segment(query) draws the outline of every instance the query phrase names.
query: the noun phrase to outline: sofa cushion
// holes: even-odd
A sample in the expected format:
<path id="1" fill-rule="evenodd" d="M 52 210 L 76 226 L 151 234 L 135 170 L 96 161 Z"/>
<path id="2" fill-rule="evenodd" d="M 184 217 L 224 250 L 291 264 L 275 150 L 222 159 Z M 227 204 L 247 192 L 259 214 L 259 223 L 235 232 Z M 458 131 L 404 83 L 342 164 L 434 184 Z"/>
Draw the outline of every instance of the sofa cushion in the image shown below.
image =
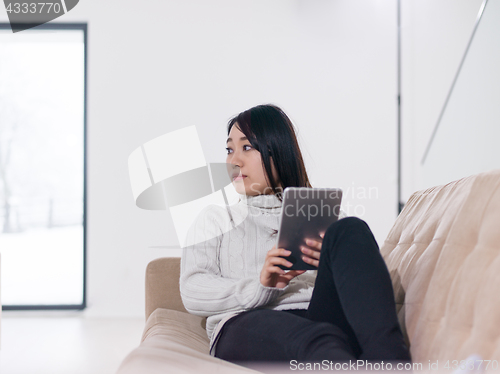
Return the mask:
<path id="1" fill-rule="evenodd" d="M 184 312 L 159 308 L 151 314 L 146 323 L 141 341 L 144 342 L 145 340 L 158 335 L 168 337 L 183 346 L 185 346 L 205 354 L 209 354 L 209 341 L 205 327 L 205 318 L 200 317 Z"/>
<path id="2" fill-rule="evenodd" d="M 145 373 L 152 374 L 179 373 L 219 373 L 223 374 L 242 373 L 256 373 L 256 371 L 213 357 L 208 354 L 209 342 L 204 325 L 204 318 L 177 311 L 158 308 L 150 316 L 147 321 L 140 346 L 132 351 L 121 364 L 117 374 L 141 374 Z"/>
<path id="3" fill-rule="evenodd" d="M 411 345 L 410 350 L 414 361 L 427 363 L 428 360 L 463 360 L 474 352 L 486 359 L 500 359 L 500 353 L 500 291 L 500 169 L 466 178 L 441 186 L 414 193 L 397 219 L 381 249 L 392 279 L 400 321 L 405 334 Z"/>

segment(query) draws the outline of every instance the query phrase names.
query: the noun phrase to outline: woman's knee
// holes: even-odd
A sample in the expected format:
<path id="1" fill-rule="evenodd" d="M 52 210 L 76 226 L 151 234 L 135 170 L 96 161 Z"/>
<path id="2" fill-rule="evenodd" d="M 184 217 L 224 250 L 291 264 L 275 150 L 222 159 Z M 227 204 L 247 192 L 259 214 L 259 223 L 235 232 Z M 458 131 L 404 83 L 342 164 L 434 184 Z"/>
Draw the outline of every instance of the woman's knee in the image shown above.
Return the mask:
<path id="1" fill-rule="evenodd" d="M 347 217 L 339 220 L 329 225 L 325 233 L 324 239 L 328 236 L 332 236 L 339 237 L 337 236 L 344 233 L 347 234 L 354 234 L 360 231 L 365 232 L 370 231 L 369 227 L 365 221 L 357 217 L 350 216 L 352 217 Z"/>
<path id="2" fill-rule="evenodd" d="M 328 228 L 328 229 L 333 228 L 333 229 L 338 228 L 358 228 L 356 227 L 366 228 L 367 226 L 366 222 L 363 220 L 357 217 L 353 216 L 349 216 L 341 219 L 331 224 Z"/>
<path id="3" fill-rule="evenodd" d="M 357 249 L 364 250 L 364 247 L 368 246 L 378 250 L 378 246 L 372 233 L 369 227 L 365 221 L 356 217 L 346 217 L 331 224 L 326 231 L 323 240 L 323 245 L 322 250 L 328 251 L 332 255 L 331 259 L 336 258 L 336 253 L 344 248 L 355 255 Z"/>

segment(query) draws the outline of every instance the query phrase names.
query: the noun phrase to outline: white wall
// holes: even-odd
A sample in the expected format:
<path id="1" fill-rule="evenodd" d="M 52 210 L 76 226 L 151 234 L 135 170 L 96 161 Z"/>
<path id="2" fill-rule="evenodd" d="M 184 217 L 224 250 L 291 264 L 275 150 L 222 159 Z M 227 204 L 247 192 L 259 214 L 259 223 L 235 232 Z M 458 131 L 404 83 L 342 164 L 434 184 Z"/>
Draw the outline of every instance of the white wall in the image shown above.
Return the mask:
<path id="1" fill-rule="evenodd" d="M 500 44 L 497 39 L 500 34 L 500 0 L 490 0 L 487 4 L 464 62 L 429 152 L 422 169 L 422 181 L 425 186 L 432 186 L 445 183 L 478 173 L 500 168 L 500 150 L 497 143 L 500 138 L 500 69 Z"/>
<path id="2" fill-rule="evenodd" d="M 89 22 L 88 59 L 88 246 L 88 315 L 144 315 L 144 269 L 151 259 L 180 252 L 152 247 L 165 245 L 174 231 L 165 212 L 142 211 L 134 206 L 127 169 L 127 156 L 142 143 L 173 130 L 195 124 L 198 130 L 207 162 L 224 161 L 225 124 L 230 117 L 257 104 L 270 102 L 279 105 L 289 114 L 299 130 L 299 137 L 313 186 L 342 186 L 346 192 L 345 203 L 352 204 L 349 213 L 354 214 L 354 205 L 372 228 L 379 243 L 385 238 L 396 216 L 396 0 L 238 1 L 233 0 L 143 1 L 139 4 L 126 0 L 101 2 L 86 0 L 79 3 L 61 22 L 80 21 Z M 437 66 L 429 63 L 440 50 L 439 40 L 453 40 L 455 55 L 459 57 L 467 32 L 463 30 L 468 13 L 479 0 L 442 0 L 436 1 L 408 0 L 402 9 L 413 18 L 405 31 L 408 48 L 403 55 L 410 70 L 405 70 L 409 107 L 405 107 L 405 118 L 410 128 L 432 129 L 435 113 L 441 107 L 435 103 L 446 91 L 446 77 L 452 78 L 454 57 L 446 51 L 440 58 L 450 62 Z M 412 145 L 415 149 L 406 160 L 410 171 L 419 147 Z M 458 13 L 447 11 L 456 9 L 455 3 L 461 3 Z M 6 14 L 0 13 L 0 20 L 7 21 Z M 425 26 L 419 22 L 424 18 L 430 20 Z M 415 182 L 407 174 L 408 186 Z M 451 31 L 443 37 L 447 26 Z M 436 91 L 429 95 L 429 87 Z"/>
<path id="3" fill-rule="evenodd" d="M 426 188 L 421 162 L 424 152 L 460 63 L 474 26 L 482 0 L 402 0 L 402 108 L 403 138 L 402 147 L 403 151 L 402 200 L 406 201 L 413 192 Z"/>

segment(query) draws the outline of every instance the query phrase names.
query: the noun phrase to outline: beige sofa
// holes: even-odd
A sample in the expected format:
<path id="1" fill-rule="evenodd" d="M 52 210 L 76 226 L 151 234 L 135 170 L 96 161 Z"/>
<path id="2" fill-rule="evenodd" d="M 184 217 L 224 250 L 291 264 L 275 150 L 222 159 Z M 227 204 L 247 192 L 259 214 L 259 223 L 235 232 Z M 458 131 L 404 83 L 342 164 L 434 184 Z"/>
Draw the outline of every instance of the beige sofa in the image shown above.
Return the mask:
<path id="1" fill-rule="evenodd" d="M 466 178 L 441 186 L 414 193 L 397 219 L 381 249 L 391 274 L 401 326 L 408 342 L 414 362 L 421 363 L 423 371 L 453 372 L 461 361 L 473 354 L 478 354 L 485 360 L 494 360 L 490 363 L 482 362 L 483 369 L 489 364 L 488 371 L 499 371 L 500 355 L 500 169 Z M 246 368 L 228 363 L 208 355 L 209 342 L 204 327 L 205 319 L 186 313 L 181 301 L 178 284 L 180 258 L 159 258 L 149 264 L 146 271 L 146 324 L 140 345 L 125 358 L 118 370 L 118 374 L 169 373 L 228 373 L 253 372 Z"/>

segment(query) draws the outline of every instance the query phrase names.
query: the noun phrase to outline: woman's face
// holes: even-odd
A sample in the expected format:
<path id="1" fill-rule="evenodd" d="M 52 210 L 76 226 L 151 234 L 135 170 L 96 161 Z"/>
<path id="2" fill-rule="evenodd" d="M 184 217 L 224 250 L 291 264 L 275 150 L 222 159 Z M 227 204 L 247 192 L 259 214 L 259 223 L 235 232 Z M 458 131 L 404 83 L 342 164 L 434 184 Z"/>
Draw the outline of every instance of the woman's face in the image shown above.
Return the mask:
<path id="1" fill-rule="evenodd" d="M 271 188 L 266 180 L 266 173 L 262 162 L 261 153 L 253 148 L 243 132 L 241 132 L 235 123 L 232 127 L 227 140 L 227 157 L 226 162 L 233 165 L 229 171 L 233 181 L 233 185 L 238 193 L 248 195 L 254 195 L 269 194 L 273 193 Z M 272 159 L 270 158 L 274 177 L 279 185 L 279 180 Z"/>

